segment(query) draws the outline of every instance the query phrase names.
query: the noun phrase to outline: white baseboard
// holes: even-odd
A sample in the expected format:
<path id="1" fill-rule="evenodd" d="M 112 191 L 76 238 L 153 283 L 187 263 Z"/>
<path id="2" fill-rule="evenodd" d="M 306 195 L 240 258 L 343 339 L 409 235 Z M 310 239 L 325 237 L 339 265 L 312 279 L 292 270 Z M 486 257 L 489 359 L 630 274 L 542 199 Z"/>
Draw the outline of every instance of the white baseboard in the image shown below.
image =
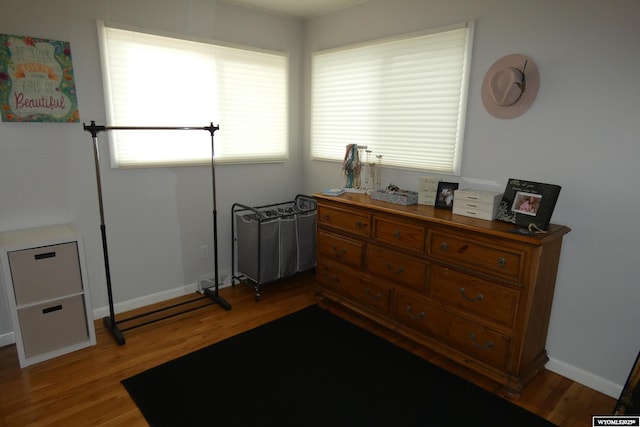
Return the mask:
<path id="1" fill-rule="evenodd" d="M 0 337 L 0 347 L 3 347 L 9 345 L 15 344 L 15 337 L 13 332 L 8 332 L 10 333 L 1 334 Z"/>
<path id="2" fill-rule="evenodd" d="M 116 314 L 132 310 L 161 302 L 174 298 L 194 293 L 198 290 L 198 283 L 193 283 L 187 285 L 153 294 L 114 304 L 114 311 Z M 110 316 L 108 305 L 102 307 L 94 308 L 92 312 L 93 314 L 94 320 Z M 230 285 L 221 285 L 218 287 L 223 288 Z"/>
<path id="3" fill-rule="evenodd" d="M 613 398 L 618 399 L 622 391 L 623 386 L 610 381 L 556 359 L 550 358 L 546 365 L 546 369 L 556 373 L 593 389 Z"/>

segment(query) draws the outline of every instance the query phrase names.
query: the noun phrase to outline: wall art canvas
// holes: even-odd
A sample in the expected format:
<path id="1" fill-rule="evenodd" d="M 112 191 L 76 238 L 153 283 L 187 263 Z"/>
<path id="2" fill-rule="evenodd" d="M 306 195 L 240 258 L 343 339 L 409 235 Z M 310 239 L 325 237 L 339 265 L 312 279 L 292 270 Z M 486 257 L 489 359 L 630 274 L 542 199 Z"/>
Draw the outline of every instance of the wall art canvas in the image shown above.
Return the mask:
<path id="1" fill-rule="evenodd" d="M 79 122 L 79 115 L 70 44 L 66 42 L 32 37 L 0 34 L 0 112 L 3 122 Z"/>
<path id="2" fill-rule="evenodd" d="M 531 231 L 543 231 L 547 229 L 561 189 L 561 187 L 557 185 L 534 182 L 517 179 L 509 179 L 502 199 L 498 209 L 496 219 L 526 227 Z"/>

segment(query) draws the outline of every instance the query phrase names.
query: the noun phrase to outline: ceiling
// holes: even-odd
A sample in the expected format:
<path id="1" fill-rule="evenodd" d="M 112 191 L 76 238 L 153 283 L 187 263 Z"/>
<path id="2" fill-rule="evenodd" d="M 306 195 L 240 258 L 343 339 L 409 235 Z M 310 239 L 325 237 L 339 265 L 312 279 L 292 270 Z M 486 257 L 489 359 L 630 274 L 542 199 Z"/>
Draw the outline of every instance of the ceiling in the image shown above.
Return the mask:
<path id="1" fill-rule="evenodd" d="M 223 0 L 226 2 L 240 5 L 268 12 L 303 18 L 308 18 L 317 16 L 343 9 L 359 4 L 367 2 L 369 0 Z"/>

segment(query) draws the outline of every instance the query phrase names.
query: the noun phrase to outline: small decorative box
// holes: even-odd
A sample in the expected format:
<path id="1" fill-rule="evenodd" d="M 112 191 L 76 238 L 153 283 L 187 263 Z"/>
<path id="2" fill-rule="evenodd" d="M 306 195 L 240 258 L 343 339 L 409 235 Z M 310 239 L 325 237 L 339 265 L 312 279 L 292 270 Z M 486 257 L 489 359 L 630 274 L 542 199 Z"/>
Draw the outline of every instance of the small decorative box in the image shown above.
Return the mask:
<path id="1" fill-rule="evenodd" d="M 461 190 L 456 190 L 454 194 L 453 208 L 452 212 L 456 214 L 488 220 L 493 220 L 496 216 L 498 207 L 502 198 L 502 193 L 470 189 L 463 189 Z"/>
<path id="2" fill-rule="evenodd" d="M 405 190 L 400 190 L 396 191 L 374 191 L 371 195 L 371 199 L 378 200 L 388 202 L 401 205 L 413 205 L 418 203 L 418 194 L 419 193 Z"/>

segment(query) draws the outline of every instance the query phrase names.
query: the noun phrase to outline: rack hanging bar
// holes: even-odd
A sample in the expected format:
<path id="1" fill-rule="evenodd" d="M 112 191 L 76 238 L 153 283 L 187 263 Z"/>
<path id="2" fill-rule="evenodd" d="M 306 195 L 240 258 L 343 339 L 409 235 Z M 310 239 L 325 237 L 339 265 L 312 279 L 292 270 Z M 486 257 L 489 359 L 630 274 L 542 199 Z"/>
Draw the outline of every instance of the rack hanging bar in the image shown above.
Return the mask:
<path id="1" fill-rule="evenodd" d="M 117 130 L 205 130 L 210 132 L 212 137 L 215 131 L 219 130 L 219 126 L 215 125 L 211 122 L 209 126 L 193 127 L 166 127 L 162 126 L 158 127 L 154 126 L 146 126 L 142 127 L 138 126 L 112 126 L 96 125 L 95 121 L 91 121 L 90 125 L 83 124 L 84 130 L 91 133 L 93 137 L 96 137 L 98 133 L 102 131 Z"/>
<path id="2" fill-rule="evenodd" d="M 84 130 L 91 133 L 92 137 L 98 195 L 101 233 L 109 306 L 109 317 L 102 318 L 104 325 L 112 334 L 117 343 L 121 345 L 125 344 L 125 339 L 123 331 L 146 325 L 204 307 L 199 306 L 131 327 L 124 329 L 118 328 L 118 323 L 125 322 L 158 313 L 187 303 L 182 303 L 145 313 L 116 322 L 115 314 L 107 243 L 101 180 L 98 137 L 98 132 L 114 130 L 204 130 L 209 132 L 211 137 L 211 159 L 213 211 L 214 269 L 213 292 L 209 287 L 203 290 L 204 295 L 214 302 L 218 304 L 226 310 L 231 310 L 231 305 L 219 295 L 218 253 L 217 236 L 217 211 L 216 202 L 215 169 L 214 134 L 220 128 L 212 123 L 208 126 L 195 127 L 115 126 L 96 125 L 95 121 L 91 121 L 90 125 L 83 124 Z"/>

